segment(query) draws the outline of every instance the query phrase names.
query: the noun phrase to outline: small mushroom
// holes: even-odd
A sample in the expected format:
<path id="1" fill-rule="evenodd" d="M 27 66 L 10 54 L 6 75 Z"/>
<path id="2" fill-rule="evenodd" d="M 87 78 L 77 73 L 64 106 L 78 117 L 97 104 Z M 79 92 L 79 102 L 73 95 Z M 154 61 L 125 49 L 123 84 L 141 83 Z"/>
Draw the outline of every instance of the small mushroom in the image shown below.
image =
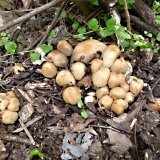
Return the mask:
<path id="1" fill-rule="evenodd" d="M 73 49 L 71 45 L 65 40 L 60 40 L 57 45 L 57 50 L 58 50 L 63 53 L 67 56 L 71 56 L 71 55 L 73 51 Z"/>
<path id="2" fill-rule="evenodd" d="M 12 91 L 8 91 L 6 95 L 10 97 L 11 98 L 16 98 L 16 96 L 14 92 Z"/>
<path id="3" fill-rule="evenodd" d="M 0 110 L 3 111 L 5 110 L 10 102 L 11 101 L 7 98 L 4 98 L 0 103 Z"/>
<path id="4" fill-rule="evenodd" d="M 62 67 L 67 66 L 68 62 L 68 60 L 66 56 L 64 54 L 57 50 L 54 50 L 47 55 L 47 60 L 49 60 L 49 61 L 54 63 L 54 65 L 58 67 Z"/>
<path id="5" fill-rule="evenodd" d="M 117 99 L 121 99 L 125 98 L 126 94 L 126 91 L 120 87 L 116 87 L 111 89 L 109 95 L 112 97 L 110 98 Z"/>
<path id="6" fill-rule="evenodd" d="M 78 87 L 71 86 L 69 87 L 68 87 L 64 90 L 62 94 L 63 100 L 67 103 L 72 105 L 76 105 L 79 100 L 81 99 L 81 95 L 80 91 Z"/>
<path id="7" fill-rule="evenodd" d="M 129 91 L 129 84 L 126 82 L 123 83 L 119 86 L 122 88 L 127 92 Z"/>
<path id="8" fill-rule="evenodd" d="M 75 85 L 76 82 L 75 79 L 70 71 L 66 70 L 62 70 L 57 74 L 56 78 L 56 82 L 59 86 L 74 85 Z"/>
<path id="9" fill-rule="evenodd" d="M 78 61 L 80 61 L 87 64 L 95 57 L 96 57 L 98 51 L 102 52 L 106 47 L 107 46 L 103 43 L 97 40 L 91 39 L 78 43 L 80 44 L 77 44 L 73 51 L 71 59 L 71 62 Z"/>
<path id="10" fill-rule="evenodd" d="M 97 58 L 98 59 L 93 59 L 91 62 L 91 68 L 90 66 L 92 74 L 96 72 L 102 67 L 103 63 L 103 61 L 102 60 Z"/>
<path id="11" fill-rule="evenodd" d="M 49 62 L 46 62 L 42 65 L 41 72 L 43 75 L 44 76 L 48 78 L 53 78 L 57 73 L 57 69 L 55 65 L 53 63 Z"/>
<path id="12" fill-rule="evenodd" d="M 103 67 L 101 68 L 97 71 L 97 72 L 92 75 L 92 77 L 93 85 L 98 88 L 101 87 L 102 87 L 106 86 L 110 75 L 110 71 L 107 67 Z"/>
<path id="13" fill-rule="evenodd" d="M 155 103 L 148 103 L 148 106 L 153 109 L 159 112 L 160 112 L 160 98 L 155 98 Z"/>
<path id="14" fill-rule="evenodd" d="M 20 103 L 18 99 L 16 98 L 11 98 L 8 106 L 7 105 L 8 110 L 13 111 L 18 111 L 19 109 Z"/>
<path id="15" fill-rule="evenodd" d="M 125 78 L 123 74 L 118 74 L 115 72 L 111 72 L 110 75 L 108 82 L 109 89 L 110 88 L 114 88 L 120 86 L 120 84 L 124 84 L 125 82 Z"/>
<path id="16" fill-rule="evenodd" d="M 0 93 L 0 102 L 6 97 L 6 93 Z"/>
<path id="17" fill-rule="evenodd" d="M 105 66 L 109 68 L 111 67 L 116 59 L 120 54 L 120 50 L 118 46 L 116 45 L 110 45 L 106 47 L 102 53 L 103 62 L 103 66 Z"/>
<path id="18" fill-rule="evenodd" d="M 123 112 L 124 114 L 124 110 L 128 107 L 128 103 L 122 99 L 116 99 L 118 100 L 114 100 L 111 107 L 111 111 L 112 111 L 118 115 L 122 114 Z"/>
<path id="19" fill-rule="evenodd" d="M 96 97 L 99 99 L 104 96 L 108 94 L 109 94 L 109 89 L 106 85 L 105 87 L 98 88 L 96 91 Z"/>
<path id="20" fill-rule="evenodd" d="M 105 107 L 105 109 L 110 109 L 111 106 L 113 102 L 113 99 L 108 95 L 104 95 L 106 96 L 101 97 L 99 101 L 99 103 Z"/>
<path id="21" fill-rule="evenodd" d="M 19 72 L 25 71 L 25 69 L 22 64 L 15 64 L 15 65 L 12 69 L 14 74 L 19 74 Z"/>
<path id="22" fill-rule="evenodd" d="M 127 91 L 126 96 L 124 100 L 129 103 L 132 103 L 134 100 L 135 96 L 132 94 L 134 93 L 128 92 Z"/>
<path id="23" fill-rule="evenodd" d="M 73 63 L 70 69 L 71 70 L 71 74 L 72 73 L 76 80 L 80 80 L 84 77 L 86 68 L 85 64 L 81 62 L 75 62 L 77 63 Z"/>
<path id="24" fill-rule="evenodd" d="M 139 94 L 142 89 L 144 85 L 144 83 L 142 79 L 138 78 L 135 77 L 130 83 L 129 85 L 130 87 L 130 92 L 131 92 L 136 96 Z"/>
<path id="25" fill-rule="evenodd" d="M 128 66 L 127 62 L 125 61 L 123 57 L 120 58 L 115 60 L 115 61 L 111 67 L 110 69 L 112 72 L 121 73 L 123 74 L 127 72 Z"/>
<path id="26" fill-rule="evenodd" d="M 2 115 L 2 123 L 7 124 L 14 124 L 15 122 L 18 118 L 18 114 L 19 113 L 15 112 L 9 110 L 5 110 Z"/>

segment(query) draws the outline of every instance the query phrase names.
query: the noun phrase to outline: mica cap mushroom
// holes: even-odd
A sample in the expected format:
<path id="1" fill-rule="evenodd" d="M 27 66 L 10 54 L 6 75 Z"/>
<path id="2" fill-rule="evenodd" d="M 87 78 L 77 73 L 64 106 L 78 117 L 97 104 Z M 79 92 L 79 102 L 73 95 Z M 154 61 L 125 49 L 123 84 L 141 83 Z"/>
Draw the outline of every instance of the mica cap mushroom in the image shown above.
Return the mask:
<path id="1" fill-rule="evenodd" d="M 91 39 L 90 39 L 79 43 L 80 44 L 77 44 L 73 51 L 71 59 L 71 62 L 78 61 L 80 61 L 87 64 L 88 63 L 96 56 L 98 51 L 103 52 L 103 51 L 106 47 L 107 46 L 103 43 L 97 40 Z"/>
<path id="2" fill-rule="evenodd" d="M 57 45 L 57 50 L 58 50 L 63 53 L 67 56 L 71 56 L 71 55 L 73 51 L 73 49 L 71 45 L 65 40 L 60 40 Z"/>

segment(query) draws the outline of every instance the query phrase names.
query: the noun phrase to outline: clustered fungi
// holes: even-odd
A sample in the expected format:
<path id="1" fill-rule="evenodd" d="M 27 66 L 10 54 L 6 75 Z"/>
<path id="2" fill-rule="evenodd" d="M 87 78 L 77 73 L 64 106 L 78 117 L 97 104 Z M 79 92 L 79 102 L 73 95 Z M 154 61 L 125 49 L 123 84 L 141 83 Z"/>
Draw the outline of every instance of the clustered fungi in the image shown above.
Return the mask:
<path id="1" fill-rule="evenodd" d="M 76 45 L 74 49 L 72 47 L 66 40 L 62 40 L 58 42 L 57 49 L 49 53 L 46 58 L 48 60 L 42 66 L 41 71 L 44 76 L 48 78 L 52 78 L 56 76 L 56 83 L 60 86 L 64 88 L 62 95 L 65 102 L 69 104 L 74 105 L 83 97 L 81 94 L 80 87 L 87 89 L 91 88 L 96 91 L 96 96 L 98 100 L 99 105 L 103 106 L 105 109 L 109 110 L 109 109 L 118 115 L 122 114 L 128 106 L 128 104 L 133 102 L 135 98 L 141 91 L 144 85 L 144 83 L 142 79 L 135 77 L 130 78 L 131 71 L 132 65 L 127 61 L 125 61 L 121 54 L 119 47 L 115 45 L 109 45 L 107 46 L 103 43 L 97 40 L 91 39 L 81 42 Z M 70 69 L 65 69 L 69 66 Z"/>
<path id="2" fill-rule="evenodd" d="M 9 91 L 6 93 L 0 93 L 0 115 L 2 123 L 7 124 L 14 124 L 17 119 L 18 119 L 18 115 L 17 111 L 19 110 L 20 104 L 19 100 L 18 99 L 13 91 Z"/>

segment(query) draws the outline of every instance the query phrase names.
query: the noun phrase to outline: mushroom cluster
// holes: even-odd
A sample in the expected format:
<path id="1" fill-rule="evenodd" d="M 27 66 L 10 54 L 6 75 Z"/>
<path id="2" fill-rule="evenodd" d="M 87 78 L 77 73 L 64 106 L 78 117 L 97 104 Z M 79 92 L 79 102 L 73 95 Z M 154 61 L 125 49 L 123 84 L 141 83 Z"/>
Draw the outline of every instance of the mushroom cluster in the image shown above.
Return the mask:
<path id="1" fill-rule="evenodd" d="M 80 87 L 84 87 L 86 89 L 91 89 L 95 90 L 97 99 L 99 105 L 103 106 L 105 109 L 109 110 L 109 109 L 118 115 L 122 114 L 128 106 L 128 104 L 133 102 L 135 98 L 140 92 L 142 89 L 144 84 L 143 80 L 136 77 L 131 76 L 133 78 L 130 78 L 131 73 L 132 65 L 122 57 L 119 47 L 115 45 L 109 45 L 107 46 L 103 43 L 97 40 L 93 39 L 89 39 L 81 42 L 76 45 L 74 49 L 66 40 L 60 40 L 57 45 L 57 50 L 54 50 L 48 54 L 46 58 L 48 60 L 42 66 L 41 71 L 44 76 L 48 78 L 56 77 L 56 83 L 61 87 L 65 88 L 62 93 L 63 100 L 67 103 L 73 105 L 77 104 L 78 100 L 80 100 L 83 95 L 81 95 Z"/>
<path id="2" fill-rule="evenodd" d="M 18 99 L 13 91 L 9 91 L 6 93 L 0 93 L 0 114 L 2 123 L 7 124 L 14 124 L 17 119 L 18 119 L 18 115 L 17 111 L 19 110 L 20 104 L 19 100 Z"/>

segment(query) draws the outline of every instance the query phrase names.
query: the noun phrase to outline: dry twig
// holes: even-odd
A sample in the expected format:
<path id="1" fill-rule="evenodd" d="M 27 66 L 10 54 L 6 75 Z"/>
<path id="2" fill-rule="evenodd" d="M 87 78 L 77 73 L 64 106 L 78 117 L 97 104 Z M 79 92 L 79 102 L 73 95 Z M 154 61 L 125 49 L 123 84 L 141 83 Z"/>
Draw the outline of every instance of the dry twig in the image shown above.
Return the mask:
<path id="1" fill-rule="evenodd" d="M 127 4 L 126 1 L 127 0 L 123 0 L 124 9 L 127 23 L 127 28 L 130 32 L 131 31 L 130 18 L 130 17 Z"/>
<path id="2" fill-rule="evenodd" d="M 38 14 L 54 6 L 58 3 L 62 1 L 63 0 L 55 0 L 51 1 L 51 2 L 41 6 L 41 7 L 36 8 L 32 11 L 18 18 L 13 20 L 10 22 L 9 22 L 5 25 L 1 27 L 0 28 L 0 32 L 5 30 L 17 24 L 27 20 L 28 19 L 36 15 L 37 14 Z"/>

